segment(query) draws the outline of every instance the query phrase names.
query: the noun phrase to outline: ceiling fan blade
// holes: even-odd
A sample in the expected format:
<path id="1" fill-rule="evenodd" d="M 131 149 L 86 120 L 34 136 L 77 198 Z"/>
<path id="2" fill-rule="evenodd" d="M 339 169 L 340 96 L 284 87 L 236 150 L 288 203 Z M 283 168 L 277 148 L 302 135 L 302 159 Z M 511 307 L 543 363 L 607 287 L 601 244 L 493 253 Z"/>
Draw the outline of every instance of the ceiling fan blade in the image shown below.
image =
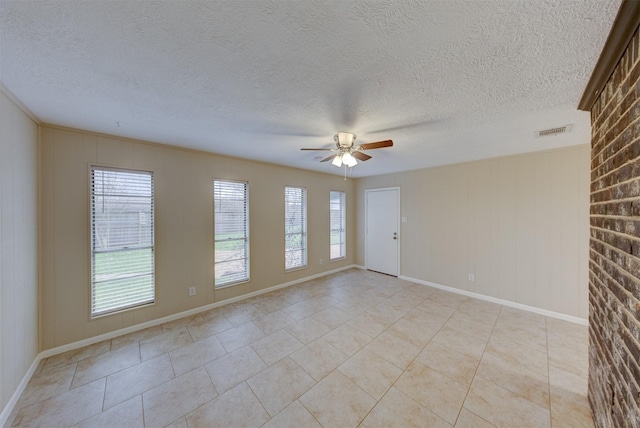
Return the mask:
<path id="1" fill-rule="evenodd" d="M 362 144 L 359 147 L 360 150 L 368 150 L 393 146 L 393 144 L 392 140 L 386 140 L 382 141 Z"/>
<path id="2" fill-rule="evenodd" d="M 334 154 L 330 156 L 321 160 L 320 162 L 326 162 L 331 160 L 335 158 L 336 156 L 336 154 Z"/>
<path id="3" fill-rule="evenodd" d="M 299 150 L 314 151 L 322 151 L 333 150 L 330 148 L 302 148 Z"/>
<path id="4" fill-rule="evenodd" d="M 352 154 L 354 157 L 361 161 L 365 161 L 371 158 L 371 156 L 366 154 L 359 151 L 354 151 Z"/>

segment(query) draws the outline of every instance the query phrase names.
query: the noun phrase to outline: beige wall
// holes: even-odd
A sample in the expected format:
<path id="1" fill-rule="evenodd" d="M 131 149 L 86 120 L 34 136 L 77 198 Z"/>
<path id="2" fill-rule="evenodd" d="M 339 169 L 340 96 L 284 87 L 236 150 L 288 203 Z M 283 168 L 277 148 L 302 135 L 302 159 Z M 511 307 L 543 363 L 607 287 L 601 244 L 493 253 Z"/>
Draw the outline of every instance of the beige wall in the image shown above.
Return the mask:
<path id="1" fill-rule="evenodd" d="M 71 130 L 42 126 L 41 131 L 41 281 L 42 303 L 40 308 L 41 348 L 47 349 L 173 314 L 226 299 L 352 264 L 356 250 L 349 245 L 347 259 L 329 263 L 329 190 L 343 190 L 347 192 L 348 240 L 354 242 L 354 181 L 337 176 L 127 140 Z M 89 269 L 89 188 L 89 167 L 91 163 L 154 171 L 155 192 L 156 274 L 156 305 L 91 320 L 89 313 L 90 284 Z M 214 177 L 249 181 L 250 200 L 251 282 L 213 292 L 213 210 L 212 191 Z M 288 273 L 284 272 L 284 185 L 305 186 L 308 192 L 308 268 Z M 197 295 L 189 298 L 187 289 L 191 286 L 197 287 Z"/>
<path id="2" fill-rule="evenodd" d="M 5 94 L 0 91 L 0 335 L 0 409 L 4 409 L 38 353 L 37 302 L 37 150 L 38 132 L 37 125 L 14 104 Z"/>
<path id="3" fill-rule="evenodd" d="M 364 189 L 401 186 L 401 216 L 408 217 L 400 233 L 401 275 L 586 319 L 588 315 L 588 274 L 590 149 L 587 144 L 569 148 L 366 178 L 357 180 L 357 217 L 364 218 Z M 356 263 L 365 265 L 363 222 L 358 222 Z M 468 282 L 468 273 L 475 273 L 475 282 Z"/>

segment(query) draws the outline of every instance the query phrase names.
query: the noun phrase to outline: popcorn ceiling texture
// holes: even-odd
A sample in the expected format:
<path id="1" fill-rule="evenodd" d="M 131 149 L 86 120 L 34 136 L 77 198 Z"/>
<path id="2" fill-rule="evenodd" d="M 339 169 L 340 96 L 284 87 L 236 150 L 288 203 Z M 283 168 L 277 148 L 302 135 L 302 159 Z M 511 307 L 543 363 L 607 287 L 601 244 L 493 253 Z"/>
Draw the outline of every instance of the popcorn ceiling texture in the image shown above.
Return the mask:
<path id="1" fill-rule="evenodd" d="M 299 152 L 299 147 L 331 147 L 333 134 L 340 129 L 357 133 L 360 143 L 392 138 L 397 146 L 372 152 L 374 159 L 354 169 L 354 175 L 369 175 L 589 142 L 589 115 L 575 110 L 620 5 L 620 0 L 478 1 L 350 1 L 280 0 L 124 2 L 54 0 L 47 2 L 1 1 L 0 6 L 0 81 L 43 122 L 330 172 L 339 173 L 338 169 L 314 160 L 315 152 Z M 572 133 L 543 140 L 534 137 L 537 130 L 574 123 Z"/>

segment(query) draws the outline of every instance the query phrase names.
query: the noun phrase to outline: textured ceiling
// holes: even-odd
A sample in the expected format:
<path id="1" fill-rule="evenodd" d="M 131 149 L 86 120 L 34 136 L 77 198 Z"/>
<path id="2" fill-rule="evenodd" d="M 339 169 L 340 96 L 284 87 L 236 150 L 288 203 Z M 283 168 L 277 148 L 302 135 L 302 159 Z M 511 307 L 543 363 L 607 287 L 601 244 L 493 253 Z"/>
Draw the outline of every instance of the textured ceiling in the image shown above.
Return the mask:
<path id="1" fill-rule="evenodd" d="M 298 150 L 302 147 L 332 147 L 335 131 L 354 131 L 361 143 L 393 138 L 395 147 L 366 152 L 374 158 L 353 168 L 353 176 L 366 176 L 589 142 L 589 115 L 576 108 L 619 8 L 620 0 L 511 0 L 371 1 L 355 0 L 93 1 L 0 1 L 0 82 L 42 122 L 339 174 L 344 171 L 315 159 L 331 153 Z M 572 123 L 571 132 L 558 137 L 535 138 L 535 131 Z"/>

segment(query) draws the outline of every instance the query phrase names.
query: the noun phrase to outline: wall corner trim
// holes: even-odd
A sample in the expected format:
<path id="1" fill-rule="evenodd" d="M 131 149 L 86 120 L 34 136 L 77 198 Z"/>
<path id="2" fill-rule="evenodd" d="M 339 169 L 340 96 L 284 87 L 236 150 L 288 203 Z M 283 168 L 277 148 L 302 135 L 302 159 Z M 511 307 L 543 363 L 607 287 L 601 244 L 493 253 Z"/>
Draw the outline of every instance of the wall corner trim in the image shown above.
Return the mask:
<path id="1" fill-rule="evenodd" d="M 7 96 L 19 109 L 38 125 L 42 125 L 42 121 L 27 107 L 0 81 L 0 92 Z"/>
<path id="2" fill-rule="evenodd" d="M 578 105 L 578 109 L 584 111 L 590 111 L 597 98 L 612 74 L 616 66 L 626 50 L 628 44 L 640 24 L 640 0 L 623 0 L 608 37 Z"/>

